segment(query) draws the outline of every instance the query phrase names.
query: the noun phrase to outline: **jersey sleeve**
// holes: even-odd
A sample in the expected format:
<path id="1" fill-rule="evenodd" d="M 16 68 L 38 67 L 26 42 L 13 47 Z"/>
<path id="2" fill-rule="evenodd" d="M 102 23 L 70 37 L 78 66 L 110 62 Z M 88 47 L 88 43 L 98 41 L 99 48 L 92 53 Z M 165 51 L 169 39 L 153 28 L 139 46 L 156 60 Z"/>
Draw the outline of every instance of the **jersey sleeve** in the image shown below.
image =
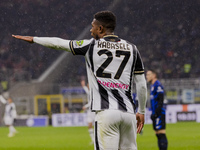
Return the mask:
<path id="1" fill-rule="evenodd" d="M 89 90 L 87 86 L 83 86 L 83 88 L 86 94 L 89 94 Z"/>
<path id="2" fill-rule="evenodd" d="M 164 94 L 164 90 L 163 89 L 159 84 L 155 89 L 157 93 L 162 94 Z"/>
<path id="3" fill-rule="evenodd" d="M 0 101 L 4 104 L 6 104 L 7 101 L 6 100 L 1 94 L 0 97 Z"/>
<path id="4" fill-rule="evenodd" d="M 140 54 L 137 48 L 135 46 L 136 52 L 136 60 L 134 74 L 143 74 L 144 72 L 144 67 L 143 62 L 141 58 Z"/>
<path id="5" fill-rule="evenodd" d="M 64 50 L 70 52 L 70 49 L 69 44 L 70 40 L 67 40 L 55 37 L 33 37 L 33 42 L 49 48 L 60 50 Z"/>
<path id="6" fill-rule="evenodd" d="M 70 48 L 72 52 L 73 55 L 85 55 L 88 50 L 90 47 L 92 43 L 92 41 L 95 39 L 91 39 L 89 40 L 81 40 L 77 41 L 79 40 L 74 40 L 70 41 Z"/>
<path id="7" fill-rule="evenodd" d="M 138 112 L 141 114 L 145 114 L 146 103 L 147 99 L 147 91 L 146 80 L 144 74 L 139 74 L 141 75 L 134 76 L 134 79 L 136 84 L 136 88 L 138 100 L 138 104 L 139 104 L 138 108 Z"/>
<path id="8" fill-rule="evenodd" d="M 163 108 L 164 95 L 164 91 L 160 85 L 159 85 L 155 88 L 157 95 L 157 96 L 155 100 L 157 101 L 157 106 L 155 112 L 156 114 L 160 114 L 161 112 L 162 106 Z"/>

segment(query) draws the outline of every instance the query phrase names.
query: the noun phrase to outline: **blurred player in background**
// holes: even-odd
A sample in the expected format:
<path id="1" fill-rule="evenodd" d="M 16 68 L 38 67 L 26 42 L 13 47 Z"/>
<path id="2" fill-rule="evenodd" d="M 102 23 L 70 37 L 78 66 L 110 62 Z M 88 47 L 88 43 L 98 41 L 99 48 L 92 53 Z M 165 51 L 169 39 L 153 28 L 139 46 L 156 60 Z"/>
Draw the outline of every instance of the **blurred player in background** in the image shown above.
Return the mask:
<path id="1" fill-rule="evenodd" d="M 5 109 L 4 118 L 4 122 L 7 127 L 8 125 L 9 131 L 8 137 L 13 137 L 17 131 L 14 127 L 13 125 L 14 121 L 14 120 L 16 117 L 17 116 L 16 109 L 15 105 L 12 100 L 11 97 L 8 97 L 7 101 L 1 94 L 0 96 L 0 101 L 5 104 L 6 104 Z"/>
<path id="2" fill-rule="evenodd" d="M 95 150 L 110 150 L 108 149 L 116 150 L 137 150 L 137 145 L 136 141 L 137 133 L 140 133 L 144 125 L 144 117 L 146 104 L 147 92 L 146 82 L 143 63 L 139 52 L 136 46 L 114 35 L 114 31 L 116 26 L 116 17 L 111 11 L 103 11 L 95 13 L 92 23 L 91 22 L 92 27 L 90 31 L 93 38 L 86 40 L 66 40 L 58 38 L 22 36 L 18 35 L 11 35 L 15 38 L 27 41 L 31 43 L 35 43 L 55 49 L 62 49 L 71 52 L 75 55 L 81 55 L 85 56 L 89 86 L 90 90 L 91 109 L 96 112 L 95 117 Z M 138 107 L 138 111 L 135 115 L 135 106 L 132 97 L 132 88 L 133 82 L 135 80 L 139 106 Z"/>
<path id="3" fill-rule="evenodd" d="M 151 118 L 153 123 L 153 128 L 157 137 L 158 141 L 159 150 L 167 150 L 168 145 L 168 141 L 166 135 L 166 131 L 165 112 L 165 108 L 163 107 L 164 97 L 164 90 L 162 85 L 159 80 L 158 80 L 156 71 L 152 70 L 148 70 L 146 74 L 147 83 L 148 82 L 151 84 L 150 93 L 151 108 L 152 110 Z"/>
<path id="4" fill-rule="evenodd" d="M 89 88 L 87 85 L 86 87 L 85 80 L 81 80 L 81 85 L 86 93 L 87 94 L 87 98 L 88 102 L 86 105 L 84 105 L 82 109 L 85 111 L 87 111 L 87 117 L 88 127 L 88 131 L 92 141 L 93 144 L 94 142 L 94 135 L 93 124 L 95 120 L 95 112 L 92 112 L 91 109 L 91 103 L 89 97 Z"/>

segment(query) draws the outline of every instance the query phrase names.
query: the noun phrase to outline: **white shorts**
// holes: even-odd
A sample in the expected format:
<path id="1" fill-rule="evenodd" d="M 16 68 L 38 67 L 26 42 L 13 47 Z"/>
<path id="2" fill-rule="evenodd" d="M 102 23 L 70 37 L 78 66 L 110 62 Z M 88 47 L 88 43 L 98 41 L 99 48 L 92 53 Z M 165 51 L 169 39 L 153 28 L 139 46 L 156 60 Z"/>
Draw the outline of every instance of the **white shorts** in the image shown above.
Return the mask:
<path id="1" fill-rule="evenodd" d="M 90 123 L 94 123 L 95 117 L 95 112 L 90 111 L 92 110 L 87 110 L 87 122 Z"/>
<path id="2" fill-rule="evenodd" d="M 137 134 L 136 119 L 136 115 L 131 113 L 123 112 L 119 110 L 105 110 L 103 111 L 97 112 L 95 118 L 95 150 L 137 150 L 137 146 L 136 139 Z"/>
<path id="3" fill-rule="evenodd" d="M 14 120 L 14 118 L 6 116 L 5 118 L 4 116 L 4 121 L 5 125 L 12 125 Z"/>

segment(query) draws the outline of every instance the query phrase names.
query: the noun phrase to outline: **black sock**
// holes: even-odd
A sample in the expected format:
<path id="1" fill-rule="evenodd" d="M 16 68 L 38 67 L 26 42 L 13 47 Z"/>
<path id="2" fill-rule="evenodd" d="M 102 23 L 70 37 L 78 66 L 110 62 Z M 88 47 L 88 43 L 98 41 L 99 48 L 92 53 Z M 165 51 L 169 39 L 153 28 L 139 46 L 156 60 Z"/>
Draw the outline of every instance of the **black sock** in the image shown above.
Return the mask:
<path id="1" fill-rule="evenodd" d="M 159 150 L 167 150 L 168 144 L 168 143 L 167 139 L 166 134 L 156 134 L 157 138 L 158 138 L 158 142 Z"/>

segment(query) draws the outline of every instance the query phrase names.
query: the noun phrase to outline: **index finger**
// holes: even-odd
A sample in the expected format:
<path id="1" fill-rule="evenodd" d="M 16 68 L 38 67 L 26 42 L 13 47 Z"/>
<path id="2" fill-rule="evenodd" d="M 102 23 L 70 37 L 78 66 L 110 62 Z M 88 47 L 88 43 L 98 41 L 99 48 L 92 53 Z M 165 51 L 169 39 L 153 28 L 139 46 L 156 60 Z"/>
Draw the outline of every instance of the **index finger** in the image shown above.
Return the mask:
<path id="1" fill-rule="evenodd" d="M 137 127 L 137 133 L 140 133 L 142 131 L 144 124 L 143 123 L 139 123 Z"/>

